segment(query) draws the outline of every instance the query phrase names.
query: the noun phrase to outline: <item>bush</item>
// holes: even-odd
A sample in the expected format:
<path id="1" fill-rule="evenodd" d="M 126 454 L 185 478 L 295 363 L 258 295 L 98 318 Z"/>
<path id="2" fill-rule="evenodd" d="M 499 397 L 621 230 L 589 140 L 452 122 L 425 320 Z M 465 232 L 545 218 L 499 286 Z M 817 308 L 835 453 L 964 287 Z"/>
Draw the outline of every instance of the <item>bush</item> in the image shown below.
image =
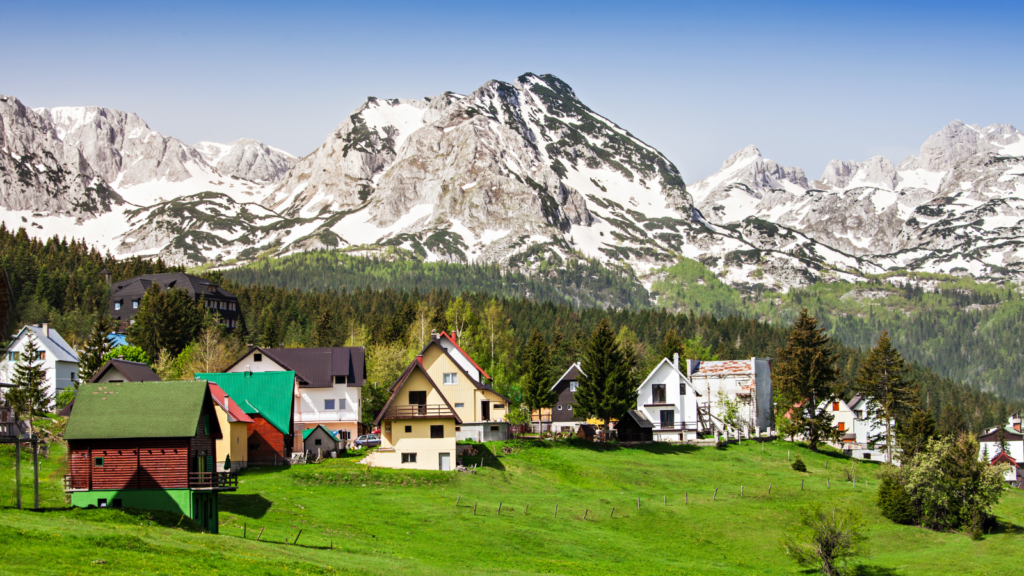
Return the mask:
<path id="1" fill-rule="evenodd" d="M 722 440 L 718 440 L 715 445 L 716 449 L 723 450 L 725 450 L 728 444 L 726 441 Z"/>
<path id="2" fill-rule="evenodd" d="M 783 550 L 801 565 L 816 568 L 822 573 L 828 576 L 838 576 L 846 573 L 846 560 L 860 554 L 858 546 L 865 538 L 863 534 L 864 524 L 855 510 L 834 507 L 829 510 L 816 503 L 804 509 L 801 515 L 800 524 L 805 528 L 804 533 L 790 533 L 782 541 Z"/>
<path id="3" fill-rule="evenodd" d="M 807 468 L 805 464 L 798 455 L 795 460 L 791 464 L 792 469 L 801 472 L 806 472 Z"/>
<path id="4" fill-rule="evenodd" d="M 892 467 L 883 472 L 878 492 L 878 506 L 883 516 L 898 524 L 911 525 L 917 523 L 918 513 L 912 499 L 905 489 L 898 469 Z"/>

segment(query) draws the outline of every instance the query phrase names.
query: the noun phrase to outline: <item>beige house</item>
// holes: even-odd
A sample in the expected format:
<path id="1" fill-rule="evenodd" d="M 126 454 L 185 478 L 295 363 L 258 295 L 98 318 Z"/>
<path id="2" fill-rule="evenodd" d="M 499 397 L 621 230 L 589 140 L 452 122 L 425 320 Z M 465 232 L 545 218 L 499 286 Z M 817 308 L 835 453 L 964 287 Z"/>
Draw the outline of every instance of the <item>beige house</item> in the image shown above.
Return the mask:
<path id="1" fill-rule="evenodd" d="M 391 396 L 375 420 L 374 425 L 381 428 L 381 446 L 368 459 L 369 465 L 381 467 L 448 471 L 453 469 L 456 455 L 456 430 L 463 422 L 457 411 L 448 401 L 438 385 L 421 362 L 421 358 L 417 358 L 407 368 L 391 388 Z"/>
<path id="2" fill-rule="evenodd" d="M 508 410 L 508 399 L 495 391 L 483 378 L 490 378 L 458 345 L 456 338 L 443 332 L 432 336 L 431 342 L 426 345 L 418 357 L 426 371 L 437 385 L 447 402 L 452 405 L 461 422 L 457 429 L 458 440 L 470 439 L 478 442 L 508 439 L 508 423 L 504 420 Z"/>
<path id="3" fill-rule="evenodd" d="M 252 418 L 247 415 L 238 404 L 231 399 L 218 385 L 211 383 L 209 385 L 222 435 L 221 439 L 216 440 L 215 449 L 217 464 L 217 471 L 227 470 L 226 461 L 230 455 L 230 471 L 236 471 L 247 466 L 248 457 L 247 430 L 247 425 L 253 422 Z"/>

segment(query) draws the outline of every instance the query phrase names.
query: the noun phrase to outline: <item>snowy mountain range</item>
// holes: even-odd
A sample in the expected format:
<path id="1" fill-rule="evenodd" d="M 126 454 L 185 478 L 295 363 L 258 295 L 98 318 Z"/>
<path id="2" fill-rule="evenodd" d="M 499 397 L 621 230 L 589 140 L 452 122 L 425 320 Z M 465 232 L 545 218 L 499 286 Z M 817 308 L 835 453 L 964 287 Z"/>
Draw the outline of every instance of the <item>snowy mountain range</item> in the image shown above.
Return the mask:
<path id="1" fill-rule="evenodd" d="M 803 169 L 779 166 L 750 145 L 729 157 L 719 172 L 687 187 L 671 160 L 581 102 L 571 87 L 552 75 L 524 74 L 511 83 L 491 80 L 469 95 L 446 93 L 419 101 L 370 98 L 340 123 L 321 146 L 301 160 L 254 140 L 188 145 L 153 131 L 135 114 L 99 108 L 27 109 L 14 97 L 0 97 L 0 215 L 8 229 L 24 226 L 35 236 L 73 235 L 122 255 L 161 256 L 173 262 L 227 266 L 260 257 L 318 248 L 340 249 L 360 254 L 402 253 L 431 260 L 500 262 L 510 268 L 535 269 L 542 260 L 557 265 L 567 259 L 595 258 L 634 274 L 648 286 L 681 256 L 700 260 L 733 286 L 783 288 L 824 280 L 897 270 L 966 273 L 989 279 L 1024 277 L 1024 135 L 1010 125 L 971 126 L 955 121 L 927 140 L 919 153 L 896 164 L 880 156 L 862 162 L 832 160 L 819 180 L 808 181 Z"/>

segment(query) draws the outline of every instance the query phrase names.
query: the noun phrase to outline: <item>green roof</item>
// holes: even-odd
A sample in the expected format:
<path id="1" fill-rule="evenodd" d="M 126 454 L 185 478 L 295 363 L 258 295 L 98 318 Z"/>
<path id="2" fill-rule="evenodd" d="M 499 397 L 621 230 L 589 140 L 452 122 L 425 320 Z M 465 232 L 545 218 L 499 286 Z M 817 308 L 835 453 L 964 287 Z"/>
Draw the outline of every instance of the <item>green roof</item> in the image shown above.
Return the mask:
<path id="1" fill-rule="evenodd" d="M 319 428 L 321 428 L 330 436 L 336 440 L 338 439 L 334 432 L 333 432 L 322 425 L 317 425 L 316 427 L 310 428 L 303 430 L 303 441 L 307 440 L 312 433 Z"/>
<path id="2" fill-rule="evenodd" d="M 83 383 L 76 394 L 75 403 L 63 437 L 68 440 L 93 439 L 191 437 L 196 435 L 199 418 L 208 386 L 205 380 L 181 381 L 100 383 Z"/>
<path id="3" fill-rule="evenodd" d="M 294 371 L 271 372 L 203 373 L 195 374 L 196 378 L 209 380 L 222 388 L 225 392 L 247 415 L 259 415 L 284 434 L 291 434 L 291 423 L 295 375 Z"/>

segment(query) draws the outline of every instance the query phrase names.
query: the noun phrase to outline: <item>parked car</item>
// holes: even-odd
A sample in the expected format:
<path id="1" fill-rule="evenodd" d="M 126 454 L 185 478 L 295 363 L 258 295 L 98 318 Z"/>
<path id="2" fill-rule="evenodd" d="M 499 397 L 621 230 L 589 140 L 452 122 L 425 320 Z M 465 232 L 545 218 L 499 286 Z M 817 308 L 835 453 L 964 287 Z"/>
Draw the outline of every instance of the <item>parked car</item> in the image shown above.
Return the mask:
<path id="1" fill-rule="evenodd" d="M 354 443 L 357 448 L 370 447 L 375 447 L 379 446 L 381 442 L 379 436 L 374 434 L 370 434 L 368 435 L 364 435 L 357 438 Z"/>

